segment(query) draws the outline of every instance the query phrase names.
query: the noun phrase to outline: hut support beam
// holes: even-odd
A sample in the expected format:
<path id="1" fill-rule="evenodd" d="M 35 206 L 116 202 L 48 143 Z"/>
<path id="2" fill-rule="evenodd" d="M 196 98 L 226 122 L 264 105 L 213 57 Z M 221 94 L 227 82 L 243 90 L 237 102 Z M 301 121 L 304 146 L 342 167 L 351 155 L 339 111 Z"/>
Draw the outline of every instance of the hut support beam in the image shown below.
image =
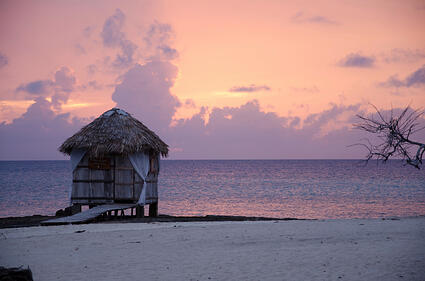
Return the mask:
<path id="1" fill-rule="evenodd" d="M 143 217 L 144 217 L 144 206 L 137 206 L 136 209 L 136 217 L 140 218 Z"/>
<path id="2" fill-rule="evenodd" d="M 152 217 L 157 217 L 158 215 L 158 202 L 153 203 L 149 204 L 149 216 Z"/>

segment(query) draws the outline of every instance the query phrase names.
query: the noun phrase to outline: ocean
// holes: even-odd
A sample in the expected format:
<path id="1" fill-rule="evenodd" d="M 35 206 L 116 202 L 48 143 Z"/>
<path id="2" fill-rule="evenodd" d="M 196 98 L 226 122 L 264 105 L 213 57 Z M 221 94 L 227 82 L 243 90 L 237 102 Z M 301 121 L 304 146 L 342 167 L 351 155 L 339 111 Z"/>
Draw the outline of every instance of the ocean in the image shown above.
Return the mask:
<path id="1" fill-rule="evenodd" d="M 306 218 L 315 219 L 400 217 L 425 215 L 425 171 L 406 166 L 396 159 L 380 165 L 375 162 L 365 163 L 359 160 L 162 160 L 159 178 L 159 213 L 171 215 L 232 215 L 278 217 Z M 68 206 L 68 190 L 72 181 L 70 161 L 0 161 L 0 217 L 35 215 L 54 215 L 55 211 Z"/>

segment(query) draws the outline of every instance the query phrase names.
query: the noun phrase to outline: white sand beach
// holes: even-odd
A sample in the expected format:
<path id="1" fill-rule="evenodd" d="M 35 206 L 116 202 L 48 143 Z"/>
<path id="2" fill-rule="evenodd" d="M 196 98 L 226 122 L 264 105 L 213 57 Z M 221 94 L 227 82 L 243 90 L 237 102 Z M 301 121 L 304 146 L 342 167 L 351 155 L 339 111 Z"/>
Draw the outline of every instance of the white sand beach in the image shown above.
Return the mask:
<path id="1" fill-rule="evenodd" d="M 29 266 L 33 272 L 34 280 L 234 280 L 418 280 L 425 280 L 425 217 L 394 220 L 367 219 L 300 221 L 238 222 L 142 223 L 118 223 L 0 229 L 0 266 Z"/>

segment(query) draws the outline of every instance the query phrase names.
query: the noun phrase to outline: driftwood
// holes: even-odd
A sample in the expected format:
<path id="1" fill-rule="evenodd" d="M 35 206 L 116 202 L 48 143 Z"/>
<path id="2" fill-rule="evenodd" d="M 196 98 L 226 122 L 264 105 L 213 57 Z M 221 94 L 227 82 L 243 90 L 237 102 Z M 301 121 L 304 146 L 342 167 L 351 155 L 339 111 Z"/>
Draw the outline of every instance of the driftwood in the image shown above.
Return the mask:
<path id="1" fill-rule="evenodd" d="M 17 268 L 10 268 L 0 267 L 0 281 L 33 281 L 32 273 L 29 267 L 26 269 L 22 269 L 21 267 Z"/>

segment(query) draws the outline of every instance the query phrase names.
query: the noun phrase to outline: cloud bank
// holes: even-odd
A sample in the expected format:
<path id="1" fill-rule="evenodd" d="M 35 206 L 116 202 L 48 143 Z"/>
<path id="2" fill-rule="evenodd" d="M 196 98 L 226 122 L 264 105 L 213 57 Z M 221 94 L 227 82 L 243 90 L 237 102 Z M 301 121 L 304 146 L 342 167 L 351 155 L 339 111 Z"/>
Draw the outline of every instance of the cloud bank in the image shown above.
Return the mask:
<path id="1" fill-rule="evenodd" d="M 82 119 L 76 118 L 70 119 L 69 113 L 63 114 L 57 114 L 51 110 L 52 104 L 40 96 L 28 109 L 26 113 L 16 119 L 10 124 L 0 123 L 0 158 L 3 160 L 24 160 L 39 159 L 44 160 L 61 158 L 60 153 L 56 150 L 64 140 L 72 134 L 79 130 L 87 121 Z"/>
<path id="2" fill-rule="evenodd" d="M 360 113 L 359 105 L 346 107 L 334 105 L 328 110 L 309 116 L 300 129 L 299 127 L 300 119 L 296 117 L 282 117 L 272 112 L 265 112 L 261 110 L 258 102 L 254 100 L 238 107 L 213 108 L 210 113 L 208 123 L 205 123 L 204 114 L 204 109 L 190 119 L 179 120 L 175 126 L 171 128 L 167 136 L 172 149 L 171 155 L 176 158 L 231 159 L 288 159 L 323 158 L 360 158 L 363 152 L 358 148 L 348 148 L 347 146 L 358 141 L 362 134 L 351 129 L 351 124 L 354 120 L 355 113 Z"/>

